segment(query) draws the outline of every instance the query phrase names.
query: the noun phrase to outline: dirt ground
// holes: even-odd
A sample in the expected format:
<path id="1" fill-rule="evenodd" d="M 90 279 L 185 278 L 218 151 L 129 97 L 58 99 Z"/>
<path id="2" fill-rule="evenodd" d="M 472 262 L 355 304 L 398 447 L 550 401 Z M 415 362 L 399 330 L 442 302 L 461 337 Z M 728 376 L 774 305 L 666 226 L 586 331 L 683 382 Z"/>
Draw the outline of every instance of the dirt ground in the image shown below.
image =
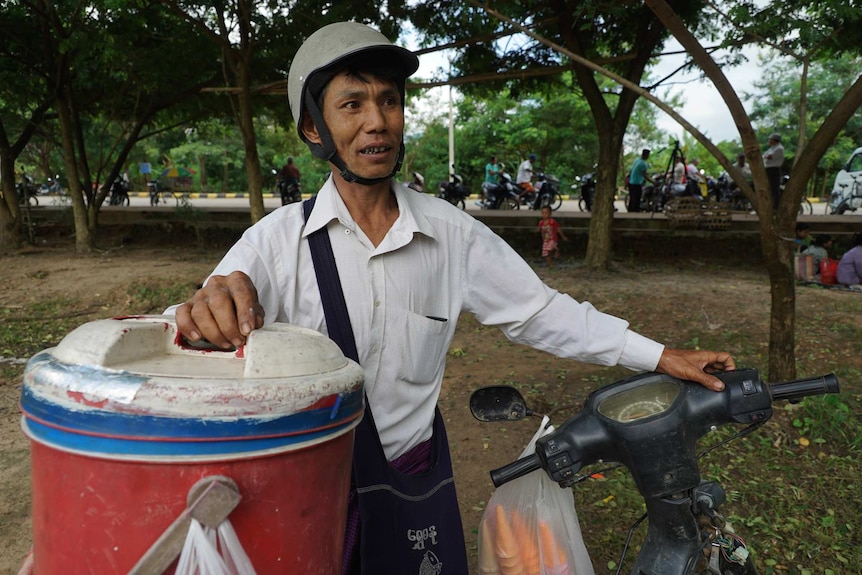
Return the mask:
<path id="1" fill-rule="evenodd" d="M 613 273 L 587 274 L 576 260 L 564 260 L 553 272 L 536 260 L 536 269 L 553 287 L 590 301 L 609 313 L 628 318 L 636 330 L 676 347 L 709 347 L 715 334 L 731 330 L 739 334 L 739 351 L 749 365 L 763 360 L 767 338 L 769 287 L 763 271 L 755 267 L 739 269 L 693 259 L 649 264 L 622 262 Z M 602 368 L 559 359 L 507 343 L 497 330 L 481 326 L 470 317 L 463 317 L 452 346 L 440 405 L 447 422 L 468 546 L 475 569 L 476 531 L 484 506 L 493 490 L 487 471 L 515 459 L 538 424 L 535 420 L 506 425 L 478 423 L 469 415 L 468 402 L 470 392 L 481 385 L 516 382 L 538 411 L 572 412 L 591 389 L 629 374 L 625 370 Z M 0 307 L 14 311 L 34 302 L 58 297 L 67 298 L 80 323 L 114 315 L 147 311 L 133 308 L 137 300 L 130 295 L 130 286 L 146 282 L 187 284 L 191 290 L 215 264 L 224 249 L 200 249 L 141 244 L 119 245 L 90 256 L 77 256 L 68 242 L 40 248 L 30 248 L 0 259 Z M 8 375 L 0 379 L 0 451 L 3 463 L 0 472 L 0 574 L 17 573 L 31 545 L 29 466 L 28 443 L 19 429 L 18 401 L 21 389 L 20 380 Z M 802 290 L 799 299 L 799 306 L 840 307 L 842 299 L 859 295 Z M 46 341 L 57 340 L 63 334 L 47 334 Z"/>

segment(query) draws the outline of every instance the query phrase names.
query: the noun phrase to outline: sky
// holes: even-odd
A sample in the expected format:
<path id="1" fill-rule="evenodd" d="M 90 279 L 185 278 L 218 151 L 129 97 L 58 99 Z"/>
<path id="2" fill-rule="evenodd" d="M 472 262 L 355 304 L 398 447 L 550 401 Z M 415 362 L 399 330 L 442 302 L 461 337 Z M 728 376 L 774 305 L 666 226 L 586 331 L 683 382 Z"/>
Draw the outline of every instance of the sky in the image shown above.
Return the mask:
<path id="1" fill-rule="evenodd" d="M 689 73 L 678 80 L 668 88 L 672 93 L 680 94 L 686 102 L 678 113 L 707 136 L 715 143 L 727 140 L 738 140 L 738 133 L 725 103 L 710 81 L 699 81 L 697 73 Z M 760 75 L 760 68 L 758 64 L 758 50 L 754 47 L 743 50 L 749 61 L 737 67 L 725 69 L 725 75 L 741 99 L 743 92 L 753 92 L 755 82 Z M 654 77 L 660 78 L 673 71 L 685 62 L 686 54 L 664 56 L 651 72 Z M 672 134 L 680 136 L 684 133 L 683 128 L 663 112 L 659 111 L 658 127 Z M 665 48 L 665 52 L 673 52 L 681 49 L 678 43 L 672 39 Z M 749 104 L 743 100 L 744 107 L 749 111 Z"/>

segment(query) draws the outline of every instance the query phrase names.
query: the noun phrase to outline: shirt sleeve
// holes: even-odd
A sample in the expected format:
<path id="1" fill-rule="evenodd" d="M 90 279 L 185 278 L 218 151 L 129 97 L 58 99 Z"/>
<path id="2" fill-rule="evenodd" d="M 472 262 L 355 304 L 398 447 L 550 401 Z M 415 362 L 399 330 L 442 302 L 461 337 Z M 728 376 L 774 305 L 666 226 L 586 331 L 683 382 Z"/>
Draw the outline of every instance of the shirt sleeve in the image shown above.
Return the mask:
<path id="1" fill-rule="evenodd" d="M 529 266 L 507 243 L 481 223 L 476 222 L 473 228 L 474 237 L 465 242 L 464 273 L 465 310 L 473 313 L 482 324 L 498 326 L 510 341 L 531 346 L 558 356 L 601 365 L 620 365 L 635 370 L 651 371 L 656 368 L 664 346 L 629 329 L 627 321 L 599 311 L 588 302 L 580 302 L 545 285 Z"/>

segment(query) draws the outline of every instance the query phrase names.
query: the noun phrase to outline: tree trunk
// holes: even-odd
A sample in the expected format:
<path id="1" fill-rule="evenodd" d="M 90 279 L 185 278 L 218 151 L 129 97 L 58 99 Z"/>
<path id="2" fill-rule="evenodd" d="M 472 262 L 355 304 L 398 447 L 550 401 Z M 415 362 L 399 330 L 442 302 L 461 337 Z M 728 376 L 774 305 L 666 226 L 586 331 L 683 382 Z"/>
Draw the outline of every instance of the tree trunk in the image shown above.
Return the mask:
<path id="1" fill-rule="evenodd" d="M 209 186 L 206 168 L 206 156 L 202 154 L 198 157 L 199 179 L 200 192 L 208 191 Z"/>
<path id="2" fill-rule="evenodd" d="M 0 201 L 0 254 L 8 254 L 18 247 L 21 241 L 20 226 L 18 225 L 20 212 L 18 206 L 15 187 L 14 168 L 14 158 L 9 150 L 4 150 L 4 154 L 0 154 L 0 185 L 2 185 L 3 201 Z"/>
<path id="3" fill-rule="evenodd" d="M 591 216 L 589 238 L 585 259 L 585 264 L 588 268 L 600 270 L 609 268 L 612 254 L 612 232 L 618 160 L 621 152 L 622 136 L 615 133 L 612 120 L 607 116 L 601 120 L 595 114 L 599 138 L 599 153 L 596 180 L 596 189 Z"/>
<path id="4" fill-rule="evenodd" d="M 238 64 L 237 77 L 239 82 L 238 109 L 238 121 L 243 143 L 249 200 L 252 224 L 263 218 L 265 214 L 262 192 L 262 178 L 253 120 L 253 112 L 251 104 L 250 77 L 250 72 L 246 62 L 242 61 Z"/>
<path id="5" fill-rule="evenodd" d="M 74 135 L 75 131 L 72 125 L 72 120 L 66 101 L 62 96 L 58 96 L 56 106 L 57 110 L 63 150 L 64 161 L 68 182 L 68 191 L 72 202 L 74 227 L 76 238 L 76 252 L 81 253 L 90 253 L 93 247 L 89 224 L 87 207 L 84 201 L 84 195 L 75 154 Z"/>

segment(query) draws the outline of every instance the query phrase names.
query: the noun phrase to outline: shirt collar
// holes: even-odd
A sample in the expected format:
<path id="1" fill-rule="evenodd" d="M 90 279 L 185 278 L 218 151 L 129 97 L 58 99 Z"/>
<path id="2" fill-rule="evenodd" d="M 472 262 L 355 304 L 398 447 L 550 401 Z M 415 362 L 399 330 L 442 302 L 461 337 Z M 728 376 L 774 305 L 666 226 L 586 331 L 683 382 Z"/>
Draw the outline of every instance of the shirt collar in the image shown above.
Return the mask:
<path id="1" fill-rule="evenodd" d="M 391 240 L 400 245 L 408 243 L 415 232 L 436 240 L 436 234 L 433 227 L 418 205 L 417 192 L 393 181 L 392 187 L 399 207 L 399 216 L 387 235 L 381 247 L 385 244 L 389 244 Z M 328 225 L 332 220 L 336 219 L 347 228 L 355 229 L 356 225 L 345 206 L 330 175 L 318 193 L 314 206 L 301 236 L 305 238 L 310 234 Z"/>

